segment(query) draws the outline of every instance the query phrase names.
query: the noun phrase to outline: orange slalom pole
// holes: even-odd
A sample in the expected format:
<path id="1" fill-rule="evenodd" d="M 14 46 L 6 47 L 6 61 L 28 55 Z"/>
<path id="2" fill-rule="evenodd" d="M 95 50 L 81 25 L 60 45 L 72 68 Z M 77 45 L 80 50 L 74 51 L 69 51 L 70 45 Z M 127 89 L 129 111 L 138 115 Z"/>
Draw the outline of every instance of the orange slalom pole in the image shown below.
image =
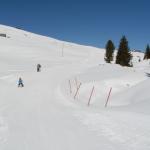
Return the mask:
<path id="1" fill-rule="evenodd" d="M 76 77 L 75 80 L 76 88 L 78 88 L 78 82 Z"/>
<path id="2" fill-rule="evenodd" d="M 106 101 L 105 106 L 106 108 L 110 97 L 110 96 L 112 89 L 112 87 L 111 87 Z"/>
<path id="3" fill-rule="evenodd" d="M 74 96 L 74 100 L 75 99 L 78 93 L 82 83 L 80 83 L 78 87 Z"/>
<path id="4" fill-rule="evenodd" d="M 94 90 L 94 85 L 90 94 L 90 96 L 88 101 L 88 105 L 89 107 L 90 103 Z"/>
<path id="5" fill-rule="evenodd" d="M 72 92 L 71 81 L 69 79 L 69 83 L 70 95 Z"/>

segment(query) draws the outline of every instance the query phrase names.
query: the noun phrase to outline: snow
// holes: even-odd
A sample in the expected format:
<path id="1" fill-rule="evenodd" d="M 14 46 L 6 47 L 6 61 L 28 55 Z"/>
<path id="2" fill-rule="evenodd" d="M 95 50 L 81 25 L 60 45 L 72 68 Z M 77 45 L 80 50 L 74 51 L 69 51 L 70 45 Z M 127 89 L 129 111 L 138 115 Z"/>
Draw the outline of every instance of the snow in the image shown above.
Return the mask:
<path id="1" fill-rule="evenodd" d="M 150 150 L 150 100 L 149 92 L 150 78 L 148 77 L 149 69 L 149 61 L 142 61 L 143 53 L 133 52 L 133 68 L 122 67 L 114 64 L 106 64 L 103 59 L 105 50 L 87 46 L 84 46 L 38 35 L 11 27 L 0 25 L 0 33 L 7 33 L 7 38 L 0 37 L 0 126 L 0 150 L 63 150 L 98 150 L 102 149 L 107 150 Z M 25 87 L 23 88 L 17 88 L 18 77 L 22 77 Z M 108 93 L 112 86 L 112 91 L 107 108 L 104 107 Z M 36 66 L 39 62 L 42 66 L 42 72 L 36 73 Z M 91 100 L 90 106 L 87 105 L 93 85 L 94 91 Z M 73 99 L 80 82 L 81 86 L 75 99 Z M 71 92 L 70 94 L 69 80 L 71 84 Z M 140 56 L 141 62 L 138 61 Z"/>

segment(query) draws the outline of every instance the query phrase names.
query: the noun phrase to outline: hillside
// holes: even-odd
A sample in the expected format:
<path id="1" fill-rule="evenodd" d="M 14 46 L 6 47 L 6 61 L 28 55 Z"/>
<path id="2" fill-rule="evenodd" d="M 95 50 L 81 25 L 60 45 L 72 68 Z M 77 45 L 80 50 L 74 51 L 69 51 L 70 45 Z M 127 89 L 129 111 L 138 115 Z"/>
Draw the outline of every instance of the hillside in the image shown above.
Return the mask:
<path id="1" fill-rule="evenodd" d="M 133 61 L 134 67 L 132 68 L 123 67 L 113 64 L 106 64 L 103 59 L 105 50 L 93 47 L 85 46 L 58 40 L 52 38 L 46 37 L 3 25 L 0 25 L 0 33 L 4 33 L 8 37 L 0 37 L 0 126 L 0 150 L 89 150 L 150 150 L 150 102 L 149 87 L 150 83 L 149 72 L 149 61 L 144 61 L 138 62 L 139 57 L 143 58 L 143 53 L 136 52 L 132 53 L 134 57 Z M 23 88 L 17 88 L 18 77 L 22 77 L 25 87 Z M 112 90 L 108 104 L 106 108 L 104 107 L 108 93 L 112 86 Z M 39 62 L 42 66 L 42 72 L 36 73 L 36 66 Z M 94 90 L 89 107 L 87 105 L 93 85 Z M 81 86 L 75 98 L 76 91 L 81 82 Z"/>

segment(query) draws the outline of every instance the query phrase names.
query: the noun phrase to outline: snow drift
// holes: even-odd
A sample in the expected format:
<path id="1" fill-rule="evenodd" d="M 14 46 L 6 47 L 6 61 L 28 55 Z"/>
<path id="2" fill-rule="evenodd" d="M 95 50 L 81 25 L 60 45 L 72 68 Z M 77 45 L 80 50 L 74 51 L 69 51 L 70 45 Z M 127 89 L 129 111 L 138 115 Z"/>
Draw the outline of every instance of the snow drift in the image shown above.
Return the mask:
<path id="1" fill-rule="evenodd" d="M 149 86 L 150 82 L 149 71 L 149 61 L 144 61 L 138 62 L 139 57 L 143 57 L 143 53 L 134 52 L 134 68 L 123 67 L 113 64 L 106 64 L 103 59 L 105 50 L 61 41 L 51 38 L 38 35 L 18 29 L 2 25 L 0 25 L 0 33 L 6 34 L 6 37 L 0 37 L 0 126 L 0 149 L 3 150 L 54 150 L 97 150 L 101 149 L 110 150 L 150 150 L 150 108 L 149 110 L 150 103 Z M 18 77 L 22 77 L 25 87 L 23 88 L 17 88 Z M 112 87 L 112 91 L 107 108 L 104 107 L 110 87 Z M 89 108 L 87 105 L 91 90 L 95 86 Z M 36 66 L 39 62 L 42 66 L 42 72 L 36 73 Z M 73 99 L 80 82 L 81 86 L 75 99 Z M 70 91 L 71 84 L 71 93 Z"/>

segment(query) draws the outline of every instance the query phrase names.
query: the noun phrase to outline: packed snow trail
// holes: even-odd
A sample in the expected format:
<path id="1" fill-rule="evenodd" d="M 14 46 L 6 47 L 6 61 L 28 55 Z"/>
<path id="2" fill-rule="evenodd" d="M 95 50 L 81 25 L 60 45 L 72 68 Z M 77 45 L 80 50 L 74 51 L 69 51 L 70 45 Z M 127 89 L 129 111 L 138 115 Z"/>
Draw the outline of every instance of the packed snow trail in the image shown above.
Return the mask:
<path id="1" fill-rule="evenodd" d="M 145 61 L 138 63 L 139 56 L 143 57 L 143 53 L 135 53 L 134 62 L 135 68 L 130 68 L 122 67 L 112 64 L 109 65 L 104 63 L 104 50 L 86 46 L 79 45 L 41 36 L 13 28 L 0 25 L 0 32 L 7 32 L 8 38 L 0 38 L 0 127 L 0 150 L 77 150 L 98 150 L 102 149 L 107 150 L 150 150 L 150 110 L 149 91 L 150 79 L 146 75 L 149 71 L 149 62 Z M 74 81 L 76 77 L 82 84 L 79 94 L 76 100 L 73 99 L 74 90 L 72 95 L 69 94 L 69 89 L 68 80 Z M 111 85 L 113 89 L 108 108 L 104 108 L 105 98 Z M 87 101 L 91 88 L 94 84 L 95 90 L 92 99 L 90 107 L 87 107 Z M 19 77 L 23 78 L 25 88 L 17 88 L 17 81 Z M 38 63 L 42 64 L 42 72 L 36 73 L 36 66 Z M 64 55 L 62 58 L 62 45 L 64 45 Z"/>
<path id="2" fill-rule="evenodd" d="M 43 150 L 53 149 L 57 150 L 62 149 L 70 150 L 70 149 L 74 150 L 79 149 L 85 149 L 89 150 L 94 149 L 100 149 L 99 141 L 94 134 L 90 132 L 83 126 L 81 124 L 71 113 L 72 109 L 59 104 L 59 101 L 54 97 L 55 91 L 60 82 L 64 80 L 68 76 L 68 72 L 64 72 L 62 67 L 58 67 L 50 70 L 46 72 L 36 73 L 31 73 L 23 74 L 24 79 L 25 83 L 25 88 L 18 88 L 15 84 L 10 86 L 7 90 L 8 95 L 5 98 L 5 104 L 7 107 L 3 111 L 3 115 L 7 121 L 9 134 L 7 138 L 8 138 L 3 148 L 3 149 L 8 150 L 12 149 L 17 150 L 31 150 L 35 149 L 38 150 L 45 149 Z"/>
<path id="3" fill-rule="evenodd" d="M 47 150 L 49 149 L 53 149 L 57 150 L 62 149 L 68 150 L 83 149 L 91 150 L 92 149 L 97 150 L 102 147 L 109 150 L 117 148 L 117 149 L 121 148 L 122 150 L 131 149 L 141 149 L 149 146 L 142 144 L 149 142 L 146 135 L 136 135 L 138 131 L 142 129 L 142 123 L 137 129 L 131 124 L 130 129 L 128 129 L 129 123 L 125 121 L 122 122 L 120 119 L 116 118 L 118 116 L 119 118 L 124 115 L 128 117 L 130 115 L 122 113 L 119 117 L 115 110 L 110 113 L 103 110 L 99 113 L 89 110 L 85 109 L 84 111 L 80 108 L 73 107 L 73 103 L 65 104 L 66 100 L 59 96 L 57 92 L 58 86 L 65 80 L 80 70 L 77 69 L 79 65 L 68 65 L 60 67 L 54 67 L 40 73 L 23 73 L 25 84 L 25 88 L 18 88 L 15 84 L 9 83 L 9 87 L 6 92 L 9 93 L 5 98 L 5 108 L 2 113 L 5 118 L 6 122 L 8 126 L 8 137 L 6 137 L 6 141 L 3 146 L 3 149 L 6 150 L 12 149 L 16 150 L 23 149 L 21 150 L 34 149 L 38 150 L 43 149 Z M 125 137 L 121 133 L 123 128 L 126 132 Z M 132 145 L 126 145 L 129 140 Z M 137 115 L 130 114 L 131 118 Z M 146 126 L 149 127 L 149 120 Z M 64 73 L 64 69 L 69 71 Z M 143 145 L 139 148 L 139 143 Z M 81 67 L 81 71 L 85 67 Z M 145 118 L 141 121 L 145 122 Z M 83 126 L 82 123 L 86 125 L 88 126 Z M 137 145 L 133 145 L 137 142 L 138 141 Z M 134 130 L 135 134 L 132 134 Z M 137 139 L 134 136 L 138 136 Z M 138 121 L 142 120 L 136 119 Z M 117 120 L 117 123 L 114 121 Z M 135 142 L 133 139 L 135 138 Z M 134 120 L 135 123 L 135 117 Z"/>

